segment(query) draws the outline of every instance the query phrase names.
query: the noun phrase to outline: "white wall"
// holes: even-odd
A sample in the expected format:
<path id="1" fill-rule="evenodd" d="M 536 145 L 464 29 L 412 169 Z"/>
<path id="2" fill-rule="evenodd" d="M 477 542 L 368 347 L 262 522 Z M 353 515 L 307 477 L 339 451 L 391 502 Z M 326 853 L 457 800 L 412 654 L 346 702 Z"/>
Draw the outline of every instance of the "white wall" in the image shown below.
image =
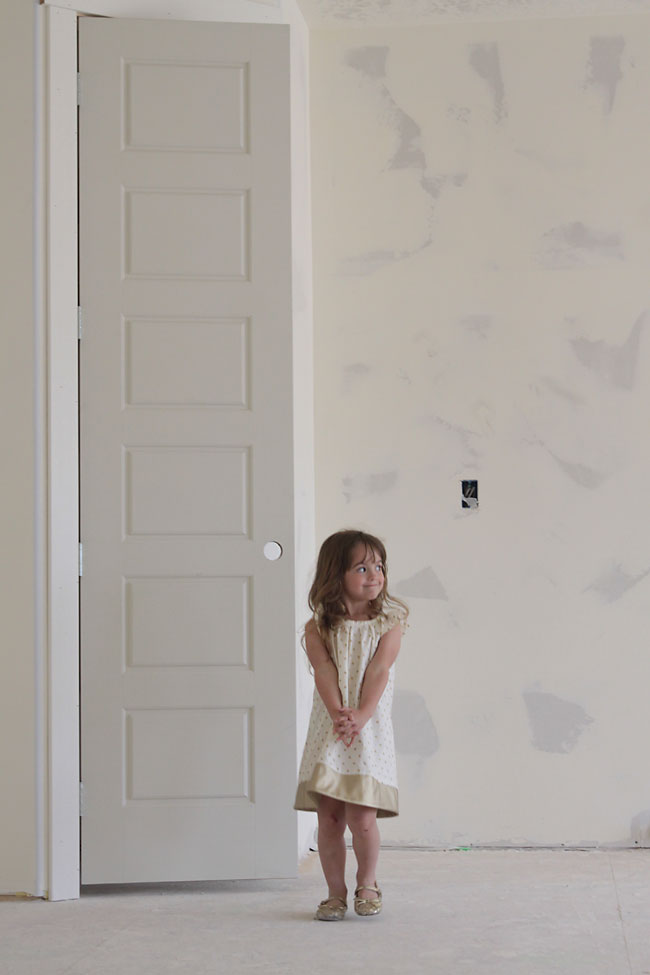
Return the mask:
<path id="1" fill-rule="evenodd" d="M 411 629 L 400 654 L 394 716 L 399 763 L 401 815 L 381 826 L 385 843 L 436 845 L 650 844 L 648 597 L 650 592 L 650 522 L 645 511 L 650 469 L 647 429 L 650 412 L 650 128 L 646 122 L 650 87 L 650 16 L 614 18 L 313 31 L 311 50 L 314 210 L 317 539 L 345 525 L 367 527 L 387 540 L 391 588 L 412 605 Z M 479 510 L 460 510 L 460 480 L 479 479 Z"/>
<path id="2" fill-rule="evenodd" d="M 37 822 L 36 782 L 36 688 L 34 594 L 37 572 L 34 559 L 35 459 L 34 420 L 34 373 L 35 369 L 33 268 L 34 36 L 34 8 L 23 0 L 4 0 L 0 36 L 0 95 L 2 99 L 3 149 L 0 159 L 0 211 L 3 215 L 0 236 L 0 292 L 2 296 L 2 316 L 0 332 L 0 419 L 3 469 L 0 514 L 1 559 L 0 564 L 0 617 L 3 626 L 0 647 L 0 827 L 0 890 L 31 891 L 36 880 Z"/>
<path id="3" fill-rule="evenodd" d="M 42 523 L 47 486 L 44 480 L 43 451 L 47 447 L 44 408 L 46 401 L 42 254 L 46 232 L 33 201 L 33 191 L 42 192 L 39 180 L 43 153 L 40 128 L 37 76 L 44 68 L 35 27 L 35 6 L 24 0 L 5 0 L 0 21 L 4 143 L 12 149 L 1 158 L 2 227 L 0 233 L 3 306 L 0 339 L 3 456 L 2 529 L 3 550 L 0 613 L 2 632 L 0 672 L 0 894 L 22 891 L 42 896 L 48 889 L 45 817 L 48 783 L 45 775 L 47 672 L 45 638 L 48 608 L 45 602 L 46 525 Z M 311 354 L 311 284 L 308 85 L 309 63 L 306 25 L 294 0 L 280 4 L 232 0 L 216 5 L 210 0 L 174 1 L 144 0 L 122 4 L 107 0 L 88 0 L 86 12 L 137 17 L 165 17 L 287 24 L 291 25 L 293 229 L 294 237 L 294 303 L 296 334 L 294 343 L 296 468 L 296 560 L 297 572 L 296 627 L 303 623 L 307 613 L 305 596 L 314 559 L 313 430 Z M 312 831 L 312 818 L 302 813 L 299 820 L 299 854 L 304 853 Z M 303 693 L 298 705 L 298 738 L 303 738 L 309 707 Z M 303 685 L 310 683 L 298 639 L 296 646 L 297 680 Z M 55 6 L 77 10 L 77 3 L 62 1 Z M 291 815 L 292 796 L 287 797 L 287 815 Z"/>

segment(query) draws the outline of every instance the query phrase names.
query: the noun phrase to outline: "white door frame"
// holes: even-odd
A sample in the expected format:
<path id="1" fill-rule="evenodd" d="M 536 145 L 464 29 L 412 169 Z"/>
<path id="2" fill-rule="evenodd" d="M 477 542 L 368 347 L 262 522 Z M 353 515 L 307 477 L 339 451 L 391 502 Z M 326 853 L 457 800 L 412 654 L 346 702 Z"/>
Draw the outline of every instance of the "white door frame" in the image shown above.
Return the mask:
<path id="1" fill-rule="evenodd" d="M 46 857 L 47 896 L 53 901 L 80 897 L 79 804 L 79 511 L 77 261 L 77 12 L 53 7 L 37 10 L 42 18 L 45 69 L 43 83 L 45 145 L 43 155 L 45 187 L 45 345 L 47 352 L 47 457 L 45 479 L 47 490 L 47 539 L 40 539 L 47 566 L 45 676 L 48 751 L 45 779 L 49 787 L 46 799 Z"/>
<path id="2" fill-rule="evenodd" d="M 38 31 L 44 68 L 40 73 L 38 95 L 43 112 L 37 137 L 40 155 L 41 224 L 44 229 L 39 245 L 39 285 L 45 309 L 40 334 L 45 373 L 42 378 L 47 390 L 38 423 L 37 441 L 45 445 L 42 504 L 47 526 L 37 537 L 37 555 L 45 568 L 46 590 L 38 596 L 37 614 L 43 615 L 37 654 L 40 669 L 41 701 L 37 701 L 37 713 L 46 716 L 46 726 L 40 729 L 39 805 L 42 823 L 37 869 L 51 901 L 80 897 L 79 800 L 80 739 L 79 730 L 79 513 L 77 257 L 77 16 L 86 13 L 120 16 L 128 8 L 128 16 L 157 17 L 156 0 L 142 0 L 139 14 L 132 2 L 126 5 L 104 0 L 87 0 L 82 9 L 72 0 L 40 0 Z M 180 19 L 241 20 L 262 23 L 286 23 L 278 0 L 228 0 L 228 9 L 216 15 L 211 0 L 185 0 L 170 14 L 170 3 L 165 3 L 165 15 Z"/>

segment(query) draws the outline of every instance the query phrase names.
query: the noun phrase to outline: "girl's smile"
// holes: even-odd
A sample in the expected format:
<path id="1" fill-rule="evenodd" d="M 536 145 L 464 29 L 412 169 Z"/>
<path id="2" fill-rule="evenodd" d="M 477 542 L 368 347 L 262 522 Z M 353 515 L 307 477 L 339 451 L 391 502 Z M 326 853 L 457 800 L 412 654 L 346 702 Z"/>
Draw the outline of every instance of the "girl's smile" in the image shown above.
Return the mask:
<path id="1" fill-rule="evenodd" d="M 385 581 L 383 565 L 377 554 L 371 550 L 367 550 L 363 544 L 359 543 L 352 551 L 350 568 L 345 573 L 343 579 L 343 587 L 349 612 L 352 616 L 366 608 L 368 602 L 376 598 L 382 589 Z"/>

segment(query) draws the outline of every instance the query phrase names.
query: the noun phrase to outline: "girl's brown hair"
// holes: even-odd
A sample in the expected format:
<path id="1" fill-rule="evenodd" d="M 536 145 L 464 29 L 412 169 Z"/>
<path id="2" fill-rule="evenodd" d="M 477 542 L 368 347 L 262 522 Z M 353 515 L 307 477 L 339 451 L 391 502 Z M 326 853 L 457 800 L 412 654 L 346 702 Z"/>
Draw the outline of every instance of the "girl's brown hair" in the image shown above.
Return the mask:
<path id="1" fill-rule="evenodd" d="M 390 595 L 387 590 L 388 578 L 385 546 L 379 538 L 360 530 L 346 529 L 330 535 L 322 544 L 318 557 L 315 577 L 308 596 L 308 603 L 313 612 L 319 632 L 326 642 L 329 632 L 347 617 L 347 611 L 343 598 L 343 576 L 350 567 L 353 548 L 360 543 L 364 545 L 367 554 L 369 550 L 379 556 L 384 569 L 384 584 L 381 591 L 369 604 L 371 618 L 385 614 L 392 607 L 401 607 L 404 620 L 408 615 L 408 608 L 401 600 Z"/>

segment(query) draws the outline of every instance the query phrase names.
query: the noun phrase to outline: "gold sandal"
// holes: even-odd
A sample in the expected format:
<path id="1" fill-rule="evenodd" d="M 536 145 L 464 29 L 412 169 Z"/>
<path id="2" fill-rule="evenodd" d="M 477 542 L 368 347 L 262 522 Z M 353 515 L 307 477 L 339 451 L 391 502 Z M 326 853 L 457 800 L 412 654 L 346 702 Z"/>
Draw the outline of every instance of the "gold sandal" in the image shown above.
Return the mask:
<path id="1" fill-rule="evenodd" d="M 331 897 L 319 903 L 315 916 L 315 919 L 326 921 L 334 921 L 343 920 L 347 909 L 347 903 L 342 897 Z"/>
<path id="2" fill-rule="evenodd" d="M 376 886 L 366 884 L 356 888 L 355 892 L 354 909 L 357 914 L 363 916 L 369 916 L 379 914 L 382 907 L 382 891 Z M 363 889 L 375 891 L 378 896 L 370 899 L 358 897 L 358 892 Z"/>

